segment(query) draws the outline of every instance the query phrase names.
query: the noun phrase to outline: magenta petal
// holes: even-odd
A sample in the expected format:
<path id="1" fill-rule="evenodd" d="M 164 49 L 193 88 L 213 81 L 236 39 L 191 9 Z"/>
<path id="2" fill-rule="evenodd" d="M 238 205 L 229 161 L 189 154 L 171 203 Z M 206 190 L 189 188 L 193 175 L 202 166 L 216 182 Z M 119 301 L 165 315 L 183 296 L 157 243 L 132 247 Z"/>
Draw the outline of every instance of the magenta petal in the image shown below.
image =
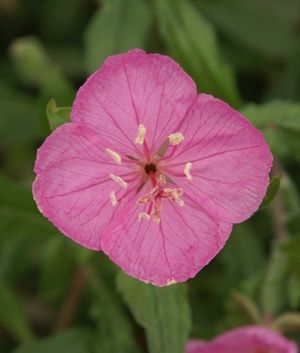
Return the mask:
<path id="1" fill-rule="evenodd" d="M 141 206 L 135 206 L 128 212 L 118 219 L 115 218 L 110 230 L 107 230 L 101 239 L 101 247 L 104 252 L 127 273 L 141 280 L 161 286 L 176 282 L 182 282 L 192 277 L 212 259 L 223 247 L 230 233 L 232 225 L 227 223 L 216 223 L 191 202 L 187 200 L 184 206 L 180 207 L 172 201 L 164 199 L 162 205 L 161 219 L 159 223 L 149 220 L 138 220 L 138 213 L 144 211 Z"/>
<path id="2" fill-rule="evenodd" d="M 193 80 L 182 70 L 178 64 L 168 57 L 157 54 L 147 54 L 143 51 L 135 49 L 124 54 L 116 55 L 109 57 L 98 71 L 94 73 L 78 91 L 71 113 L 72 122 L 78 122 L 90 125 L 111 137 L 120 141 L 126 149 L 130 148 L 133 150 L 129 154 L 137 154 L 134 142 L 139 124 L 143 124 L 147 128 L 146 141 L 151 152 L 155 151 L 167 138 L 166 131 L 173 132 L 196 97 L 196 89 Z"/>
<path id="3" fill-rule="evenodd" d="M 104 228 L 116 212 L 119 206 L 113 207 L 110 198 L 110 191 L 116 191 L 116 196 L 123 195 L 126 191 L 121 188 L 109 177 L 110 173 L 115 174 L 128 180 L 137 173 L 122 165 L 118 165 L 106 155 L 104 151 L 107 145 L 99 133 L 95 134 L 89 127 L 73 123 L 63 125 L 54 131 L 46 140 L 38 152 L 35 168 L 37 176 L 33 186 L 34 197 L 41 212 L 66 235 L 83 246 L 96 250 L 100 249 L 100 239 Z"/>
<path id="4" fill-rule="evenodd" d="M 292 341 L 288 340 L 284 336 L 265 327 L 259 326 L 246 326 L 235 329 L 220 336 L 208 343 L 205 348 L 193 351 L 193 353 L 270 353 L 296 353 L 298 352 L 296 344 Z"/>
<path id="5" fill-rule="evenodd" d="M 178 148 L 178 152 L 168 162 L 168 170 L 174 177 L 174 181 L 184 189 L 184 193 L 194 200 L 215 219 L 222 221 L 234 223 L 241 222 L 250 217 L 258 208 L 266 192 L 269 181 L 269 173 L 272 163 L 272 156 L 268 146 L 263 137 L 262 133 L 249 123 L 243 116 L 223 102 L 205 94 L 200 94 L 188 113 L 180 129 L 186 138 Z M 183 172 L 183 165 L 188 162 L 192 162 L 191 174 L 193 179 L 188 181 Z"/>
<path id="6" fill-rule="evenodd" d="M 189 340 L 186 345 L 185 353 L 204 353 L 207 351 L 205 350 L 209 343 L 208 343 L 204 341 L 193 339 L 194 340 Z M 233 351 L 232 353 L 234 353 Z"/>

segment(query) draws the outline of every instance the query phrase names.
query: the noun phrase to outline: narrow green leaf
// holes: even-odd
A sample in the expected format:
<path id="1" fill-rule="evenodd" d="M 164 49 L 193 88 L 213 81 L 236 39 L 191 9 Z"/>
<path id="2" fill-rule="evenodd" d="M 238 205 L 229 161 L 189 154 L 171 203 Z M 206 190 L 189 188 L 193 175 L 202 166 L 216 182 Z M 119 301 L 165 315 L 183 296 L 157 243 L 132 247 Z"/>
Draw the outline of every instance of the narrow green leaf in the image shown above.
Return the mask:
<path id="1" fill-rule="evenodd" d="M 99 353 L 138 353 L 139 350 L 134 338 L 132 324 L 130 319 L 125 312 L 125 308 L 122 303 L 120 296 L 117 296 L 114 280 L 112 282 L 106 278 L 103 278 L 104 268 L 102 268 L 101 274 L 96 273 L 90 265 L 88 267 L 89 280 L 92 297 L 94 301 L 92 305 L 91 316 L 96 323 L 97 337 L 94 343 L 94 352 Z"/>
<path id="2" fill-rule="evenodd" d="M 143 48 L 145 43 L 146 36 L 149 29 L 151 18 L 150 8 L 145 0 L 105 0 L 100 8 L 95 14 L 85 34 L 86 54 L 86 59 L 88 70 L 93 71 L 99 67 L 107 56 L 126 51 L 133 48 Z"/>
<path id="3" fill-rule="evenodd" d="M 71 108 L 69 107 L 57 107 L 54 99 L 51 99 L 47 105 L 46 109 L 47 117 L 49 122 L 50 128 L 52 131 L 56 129 L 59 126 L 70 121 L 70 114 Z"/>
<path id="4" fill-rule="evenodd" d="M 285 289 L 285 285 L 287 270 L 287 257 L 281 248 L 275 248 L 269 261 L 264 280 L 262 287 L 261 296 L 261 301 L 263 312 L 272 315 L 276 316 L 281 310 L 283 306 L 284 301 L 286 297 Z"/>
<path id="5" fill-rule="evenodd" d="M 13 351 L 13 353 L 92 353 L 92 336 L 91 332 L 87 329 L 83 328 L 74 328 L 64 332 L 53 335 L 48 338 L 24 344 L 20 346 L 20 347 Z"/>
<path id="6" fill-rule="evenodd" d="M 191 75 L 195 80 L 200 91 L 211 93 L 225 100 L 237 108 L 240 104 L 240 100 L 237 91 L 232 73 L 228 66 L 224 64 L 221 58 L 215 33 L 213 28 L 209 22 L 194 8 L 190 2 L 186 0 L 156 0 L 156 10 L 158 18 L 160 31 L 165 42 L 171 54 Z"/>
<path id="7" fill-rule="evenodd" d="M 251 322 L 255 324 L 259 324 L 263 321 L 258 309 L 257 305 L 253 302 L 251 298 L 244 294 L 236 291 L 232 292 L 232 296 L 235 301 L 241 308 L 251 321 Z"/>
<path id="8" fill-rule="evenodd" d="M 259 209 L 261 210 L 262 209 L 269 205 L 274 199 L 279 191 L 281 179 L 279 176 L 275 176 L 274 178 L 273 176 L 270 182 L 265 196 L 261 204 Z"/>
<path id="9" fill-rule="evenodd" d="M 0 278 L 0 326 L 4 327 L 18 340 L 22 342 L 30 341 L 33 337 L 33 333 L 31 329 L 28 321 L 22 304 L 20 299 L 8 283 L 5 282 L 3 278 Z"/>
<path id="10" fill-rule="evenodd" d="M 291 331 L 295 331 L 300 332 L 300 314 L 297 312 L 287 312 L 289 313 L 285 313 L 278 317 L 272 325 L 272 328 L 276 331 L 282 332 Z"/>
<path id="11" fill-rule="evenodd" d="M 190 327 L 190 315 L 186 289 L 185 285 L 177 284 L 162 288 L 158 287 L 138 281 L 120 272 L 117 281 L 118 287 L 137 322 L 145 328 L 147 338 L 148 346 L 150 353 L 182 353 L 187 339 Z"/>
<path id="12" fill-rule="evenodd" d="M 65 295 L 72 279 L 74 268 L 76 263 L 77 247 L 74 243 L 69 241 L 66 237 L 60 236 L 53 237 L 50 237 L 41 251 L 41 260 L 39 270 L 39 286 L 41 297 L 45 300 L 56 302 Z M 64 265 L 61 267 L 61 259 L 63 258 Z"/>

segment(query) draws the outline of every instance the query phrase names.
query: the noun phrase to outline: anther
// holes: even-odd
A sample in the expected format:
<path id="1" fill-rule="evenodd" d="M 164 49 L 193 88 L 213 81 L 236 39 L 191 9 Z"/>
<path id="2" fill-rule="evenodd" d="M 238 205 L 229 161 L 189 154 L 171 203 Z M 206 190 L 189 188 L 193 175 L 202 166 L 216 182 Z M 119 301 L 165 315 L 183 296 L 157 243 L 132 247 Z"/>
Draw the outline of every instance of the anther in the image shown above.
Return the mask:
<path id="1" fill-rule="evenodd" d="M 186 163 L 186 164 L 184 168 L 184 173 L 186 177 L 188 180 L 192 180 L 192 176 L 190 172 L 192 165 L 192 164 L 193 163 L 190 162 Z"/>
<path id="2" fill-rule="evenodd" d="M 183 194 L 183 190 L 179 188 L 171 189 L 173 188 L 164 188 L 164 190 L 163 190 L 165 194 L 170 200 L 174 200 L 179 206 L 184 206 L 184 202 L 181 198 L 181 197 Z"/>
<path id="3" fill-rule="evenodd" d="M 138 144 L 142 145 L 144 142 L 146 131 L 146 127 L 142 124 L 141 123 L 138 127 L 137 135 L 135 139 L 135 143 Z"/>
<path id="4" fill-rule="evenodd" d="M 110 174 L 110 178 L 114 181 L 118 183 L 122 188 L 126 188 L 128 186 L 127 182 L 122 179 L 121 177 L 117 176 L 113 175 L 115 174 Z"/>
<path id="5" fill-rule="evenodd" d="M 114 160 L 117 164 L 121 164 L 122 163 L 122 159 L 120 155 L 116 152 L 108 148 L 106 148 L 105 151 L 106 154 Z"/>
<path id="6" fill-rule="evenodd" d="M 112 206 L 116 206 L 118 202 L 116 198 L 115 192 L 113 191 L 111 191 L 109 197 L 110 195 L 110 199 Z"/>
<path id="7" fill-rule="evenodd" d="M 182 133 L 178 132 L 174 133 L 173 133 L 168 136 L 169 141 L 171 145 L 179 145 L 184 139 L 184 135 Z"/>
<path id="8" fill-rule="evenodd" d="M 138 214 L 138 218 L 140 221 L 144 219 L 146 220 L 150 220 L 150 218 L 149 214 L 146 213 L 146 212 L 142 212 Z"/>

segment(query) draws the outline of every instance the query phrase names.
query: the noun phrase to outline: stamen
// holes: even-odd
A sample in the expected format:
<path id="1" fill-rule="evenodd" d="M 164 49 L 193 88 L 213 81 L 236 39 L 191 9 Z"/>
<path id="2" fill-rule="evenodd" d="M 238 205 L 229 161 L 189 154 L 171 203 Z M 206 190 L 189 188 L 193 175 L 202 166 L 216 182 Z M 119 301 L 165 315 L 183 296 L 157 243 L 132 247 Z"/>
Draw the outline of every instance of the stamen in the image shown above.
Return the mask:
<path id="1" fill-rule="evenodd" d="M 150 220 L 150 218 L 149 214 L 146 213 L 146 212 L 142 212 L 138 214 L 138 218 L 141 222 L 142 219 L 149 220 Z"/>
<path id="2" fill-rule="evenodd" d="M 122 179 L 121 177 L 117 176 L 113 175 L 115 174 L 110 174 L 110 178 L 114 181 L 118 183 L 122 188 L 126 188 L 128 186 L 127 182 Z"/>
<path id="3" fill-rule="evenodd" d="M 181 197 L 183 194 L 183 190 L 179 188 L 174 189 L 170 188 L 165 188 L 164 191 L 165 195 L 169 198 L 167 199 L 173 200 L 180 206 L 184 206 L 184 202 L 181 198 Z"/>
<path id="4" fill-rule="evenodd" d="M 110 200 L 112 204 L 112 206 L 116 206 L 118 202 L 116 198 L 115 193 L 114 191 L 111 191 L 109 197 L 110 195 Z"/>
<path id="5" fill-rule="evenodd" d="M 120 155 L 116 152 L 108 148 L 105 149 L 106 154 L 114 160 L 117 164 L 121 164 L 122 163 L 122 159 Z"/>
<path id="6" fill-rule="evenodd" d="M 160 221 L 160 217 L 159 214 L 156 213 L 152 215 L 152 220 L 157 223 L 161 222 Z"/>
<path id="7" fill-rule="evenodd" d="M 179 145 L 184 139 L 184 135 L 182 133 L 178 132 L 171 134 L 168 136 L 169 141 L 171 145 Z"/>
<path id="8" fill-rule="evenodd" d="M 185 174 L 187 179 L 190 180 L 192 180 L 192 176 L 190 172 L 192 165 L 192 164 L 193 163 L 189 162 L 187 163 L 186 164 L 184 170 L 184 174 Z"/>
<path id="9" fill-rule="evenodd" d="M 141 123 L 138 127 L 137 135 L 135 139 L 135 143 L 138 144 L 142 145 L 144 142 L 146 131 L 146 127 L 142 124 Z"/>

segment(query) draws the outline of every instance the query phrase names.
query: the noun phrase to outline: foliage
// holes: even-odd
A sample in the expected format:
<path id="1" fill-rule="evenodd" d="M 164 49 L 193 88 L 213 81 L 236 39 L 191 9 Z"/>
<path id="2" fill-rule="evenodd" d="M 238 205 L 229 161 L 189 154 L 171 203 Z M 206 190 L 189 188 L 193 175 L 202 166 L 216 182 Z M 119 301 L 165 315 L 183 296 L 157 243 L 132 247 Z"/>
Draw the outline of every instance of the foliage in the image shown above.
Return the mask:
<path id="1" fill-rule="evenodd" d="M 58 352 L 97 353 L 183 352 L 185 341 L 190 337 L 209 339 L 229 328 L 252 322 L 270 324 L 276 329 L 289 332 L 300 343 L 299 311 L 300 307 L 300 99 L 300 78 L 299 21 L 300 5 L 298 0 L 240 0 L 104 0 L 36 1 L 8 0 L 0 3 L 0 304 L 0 353 Z M 107 56 L 134 48 L 171 55 L 195 79 L 199 90 L 213 94 L 241 111 L 265 136 L 274 155 L 274 167 L 268 192 L 260 208 L 251 220 L 236 226 L 226 246 L 216 259 L 186 284 L 160 288 L 139 282 L 120 273 L 103 254 L 84 250 L 61 235 L 37 210 L 31 192 L 36 149 L 51 131 L 70 119 L 70 108 L 76 91 L 88 74 L 98 68 Z"/>

